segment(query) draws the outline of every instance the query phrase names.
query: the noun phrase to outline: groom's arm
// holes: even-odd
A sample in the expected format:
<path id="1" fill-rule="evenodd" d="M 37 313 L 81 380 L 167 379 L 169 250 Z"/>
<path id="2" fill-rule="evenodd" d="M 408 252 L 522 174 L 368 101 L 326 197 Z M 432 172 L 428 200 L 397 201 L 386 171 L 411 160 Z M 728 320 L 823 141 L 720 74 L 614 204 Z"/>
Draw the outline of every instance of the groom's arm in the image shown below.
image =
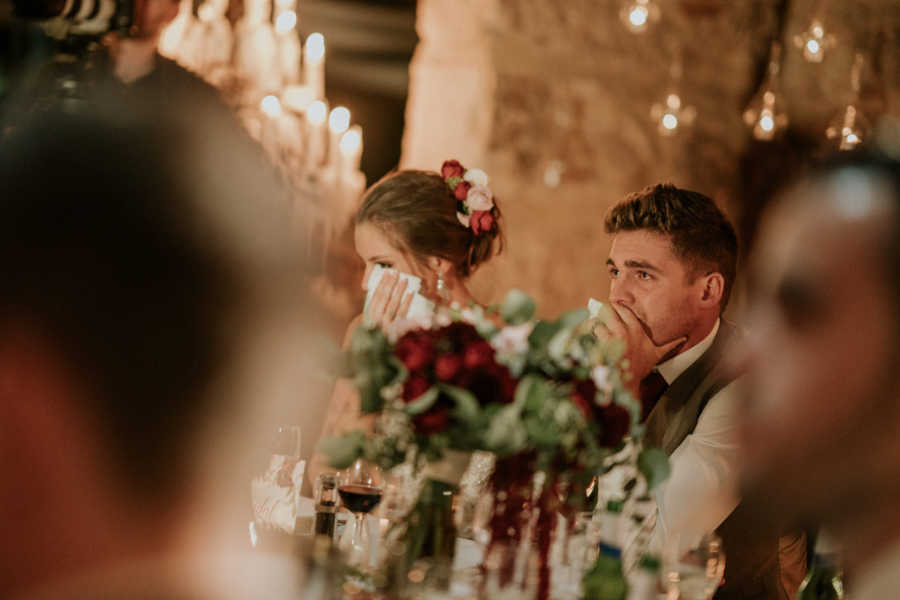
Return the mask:
<path id="1" fill-rule="evenodd" d="M 671 475 L 656 491 L 658 514 L 654 538 L 658 544 L 677 536 L 682 539 L 680 546 L 694 542 L 706 533 L 714 531 L 738 505 L 738 453 L 736 441 L 739 396 L 737 392 L 738 380 L 725 387 L 712 397 L 699 417 L 695 430 L 687 436 L 670 457 Z"/>

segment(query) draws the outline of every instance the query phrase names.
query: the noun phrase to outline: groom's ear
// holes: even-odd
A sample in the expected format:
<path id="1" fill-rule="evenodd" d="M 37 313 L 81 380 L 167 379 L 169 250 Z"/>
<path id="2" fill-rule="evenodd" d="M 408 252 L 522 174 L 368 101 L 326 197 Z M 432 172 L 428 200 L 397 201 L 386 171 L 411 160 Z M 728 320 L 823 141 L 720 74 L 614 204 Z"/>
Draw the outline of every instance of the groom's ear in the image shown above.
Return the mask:
<path id="1" fill-rule="evenodd" d="M 700 289 L 700 302 L 702 307 L 715 307 L 720 305 L 724 294 L 724 278 L 721 273 L 713 272 L 705 275 L 700 278 L 702 286 Z"/>

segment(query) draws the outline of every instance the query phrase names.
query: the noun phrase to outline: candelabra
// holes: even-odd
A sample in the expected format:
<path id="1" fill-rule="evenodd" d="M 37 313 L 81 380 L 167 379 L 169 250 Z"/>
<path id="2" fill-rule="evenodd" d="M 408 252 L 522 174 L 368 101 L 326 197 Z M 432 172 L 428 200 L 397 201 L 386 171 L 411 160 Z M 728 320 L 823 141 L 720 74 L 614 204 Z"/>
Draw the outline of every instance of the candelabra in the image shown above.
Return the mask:
<path id="1" fill-rule="evenodd" d="M 362 129 L 353 123 L 347 107 L 334 107 L 329 113 L 325 90 L 325 40 L 321 33 L 310 33 L 302 46 L 297 29 L 299 20 L 295 0 L 244 0 L 244 16 L 232 27 L 225 17 L 224 0 L 204 0 L 194 13 L 192 0 L 182 0 L 177 18 L 162 32 L 159 51 L 217 87 L 252 137 L 258 141 L 289 185 L 292 219 L 310 241 L 309 252 L 313 251 L 312 240 L 316 240 L 324 258 L 335 235 L 348 222 L 365 187 L 365 177 L 360 168 L 363 140 Z"/>

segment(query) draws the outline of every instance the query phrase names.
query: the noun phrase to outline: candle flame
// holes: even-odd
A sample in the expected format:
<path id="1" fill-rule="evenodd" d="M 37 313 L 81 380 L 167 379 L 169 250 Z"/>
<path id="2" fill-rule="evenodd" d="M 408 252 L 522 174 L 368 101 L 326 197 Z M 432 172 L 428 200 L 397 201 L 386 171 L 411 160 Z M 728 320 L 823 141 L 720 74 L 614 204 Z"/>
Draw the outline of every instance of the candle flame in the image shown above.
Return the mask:
<path id="1" fill-rule="evenodd" d="M 296 26 L 297 20 L 296 12 L 292 10 L 286 10 L 279 15 L 276 20 L 276 31 L 280 33 L 286 33 L 292 30 Z"/>
<path id="2" fill-rule="evenodd" d="M 325 43 L 324 36 L 320 33 L 312 33 L 307 38 L 305 44 L 305 53 L 307 60 L 318 61 L 323 59 L 325 54 Z"/>
<path id="3" fill-rule="evenodd" d="M 275 118 L 281 114 L 281 105 L 279 99 L 273 95 L 267 95 L 261 100 L 260 105 L 261 110 L 270 118 Z"/>
<path id="4" fill-rule="evenodd" d="M 361 132 L 357 129 L 350 129 L 343 134 L 340 143 L 340 149 L 343 155 L 348 156 L 353 155 L 360 147 L 362 143 L 362 137 Z"/>
<path id="5" fill-rule="evenodd" d="M 340 106 L 332 109 L 329 119 L 329 127 L 332 132 L 337 134 L 345 132 L 349 128 L 350 122 L 350 111 L 345 107 Z"/>
<path id="6" fill-rule="evenodd" d="M 310 104 L 306 112 L 308 121 L 314 125 L 321 125 L 326 121 L 327 115 L 327 107 L 323 101 L 317 100 Z"/>

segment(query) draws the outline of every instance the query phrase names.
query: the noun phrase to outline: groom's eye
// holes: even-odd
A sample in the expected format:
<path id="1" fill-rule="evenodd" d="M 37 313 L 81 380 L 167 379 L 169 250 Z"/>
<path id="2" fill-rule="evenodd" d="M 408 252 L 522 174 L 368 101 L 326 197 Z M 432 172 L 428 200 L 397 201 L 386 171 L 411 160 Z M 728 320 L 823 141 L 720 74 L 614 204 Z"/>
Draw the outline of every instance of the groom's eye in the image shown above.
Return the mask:
<path id="1" fill-rule="evenodd" d="M 637 275 L 639 279 L 645 280 L 649 280 L 653 278 L 652 277 L 648 272 L 644 271 L 638 271 Z"/>
<path id="2" fill-rule="evenodd" d="M 610 267 L 609 269 L 609 273 L 610 277 L 615 277 L 619 274 L 619 270 L 613 267 Z"/>

